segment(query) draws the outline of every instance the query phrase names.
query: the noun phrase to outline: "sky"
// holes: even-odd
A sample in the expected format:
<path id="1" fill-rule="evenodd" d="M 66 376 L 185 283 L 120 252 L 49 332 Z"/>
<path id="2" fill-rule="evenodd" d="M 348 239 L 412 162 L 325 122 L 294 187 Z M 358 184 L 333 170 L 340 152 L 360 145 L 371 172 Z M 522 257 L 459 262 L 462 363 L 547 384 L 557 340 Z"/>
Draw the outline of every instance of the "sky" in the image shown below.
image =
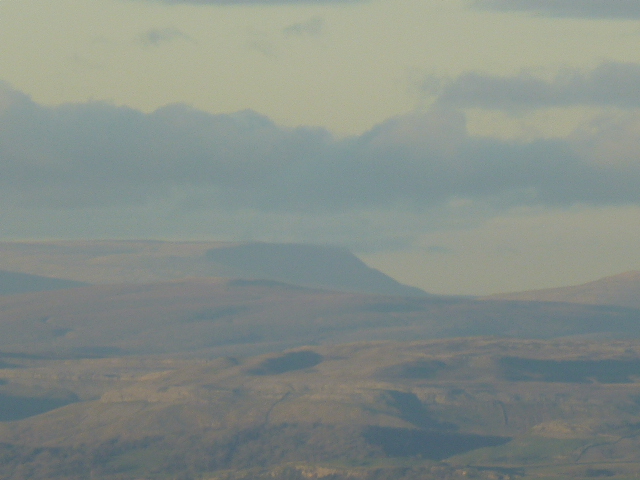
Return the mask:
<path id="1" fill-rule="evenodd" d="M 434 293 L 476 295 L 578 284 L 640 267 L 640 0 L 1 0 L 0 15 L 0 240 L 94 239 L 98 238 L 299 242 L 346 246 L 368 263 L 399 280 Z"/>

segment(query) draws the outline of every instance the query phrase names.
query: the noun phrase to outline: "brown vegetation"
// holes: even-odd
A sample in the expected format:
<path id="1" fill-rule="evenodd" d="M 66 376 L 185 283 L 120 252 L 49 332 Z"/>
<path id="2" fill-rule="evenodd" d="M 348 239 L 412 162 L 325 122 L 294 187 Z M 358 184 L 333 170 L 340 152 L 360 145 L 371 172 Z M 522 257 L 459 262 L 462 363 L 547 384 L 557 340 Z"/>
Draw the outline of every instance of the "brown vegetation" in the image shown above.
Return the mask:
<path id="1" fill-rule="evenodd" d="M 640 470 L 636 452 L 640 444 L 640 373 L 635 367 L 640 357 L 640 343 L 629 341 L 608 342 L 507 340 L 472 338 L 410 343 L 360 343 L 330 347 L 310 347 L 255 358 L 181 359 L 166 357 L 132 357 L 67 360 L 15 357 L 0 372 L 0 392 L 30 392 L 34 399 L 65 401 L 65 405 L 50 403 L 47 413 L 35 411 L 15 421 L 0 423 L 0 477 L 9 479 L 82 478 L 109 479 L 216 478 L 234 480 L 253 478 L 295 479 L 299 478 L 364 479 L 462 478 L 471 476 L 486 479 L 545 476 L 564 478 L 565 473 L 594 477 L 607 470 L 613 479 Z M 547 368 L 565 373 L 546 378 Z M 623 377 L 618 373 L 622 364 L 627 366 Z"/>

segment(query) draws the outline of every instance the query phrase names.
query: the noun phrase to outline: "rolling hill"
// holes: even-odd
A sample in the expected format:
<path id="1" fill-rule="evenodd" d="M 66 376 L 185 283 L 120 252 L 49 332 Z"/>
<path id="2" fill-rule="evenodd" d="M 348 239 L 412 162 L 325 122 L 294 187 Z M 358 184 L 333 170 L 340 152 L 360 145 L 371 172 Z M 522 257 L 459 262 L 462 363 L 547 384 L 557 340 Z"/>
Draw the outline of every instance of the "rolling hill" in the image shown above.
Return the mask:
<path id="1" fill-rule="evenodd" d="M 445 297 L 399 297 L 338 292 L 295 286 L 267 280 L 221 279 L 192 279 L 170 282 L 127 285 L 100 285 L 48 292 L 40 292 L 0 297 L 0 349 L 15 352 L 70 356 L 112 356 L 128 354 L 179 353 L 202 356 L 206 358 L 227 355 L 252 355 L 310 344 L 331 344 L 355 341 L 409 340 L 490 335 L 525 338 L 548 338 L 578 336 L 590 336 L 596 338 L 640 338 L 640 310 L 613 306 L 607 307 L 576 304 L 477 300 Z"/>
<path id="2" fill-rule="evenodd" d="M 493 299 L 532 301 L 555 302 L 566 302 L 597 305 L 613 305 L 636 308 L 640 308 L 640 271 L 631 271 L 624 273 L 607 277 L 580 285 L 522 292 L 493 295 L 486 298 Z"/>
<path id="3" fill-rule="evenodd" d="M 630 479 L 640 475 L 640 332 L 640 273 L 632 272 L 580 286 L 478 299 L 434 296 L 400 284 L 339 248 L 279 244 L 215 244 L 204 242 L 103 242 L 0 243 L 0 284 L 7 279 L 0 300 L 0 478 L 11 480 L 137 480 L 361 480 L 476 479 L 487 480 L 594 478 Z"/>
<path id="4" fill-rule="evenodd" d="M 588 478 L 602 476 L 619 479 L 635 477 L 640 471 L 637 450 L 640 446 L 640 343 L 628 341 L 611 342 L 506 340 L 479 338 L 402 343 L 384 342 L 307 347 L 250 358 L 227 357 L 211 361 L 178 359 L 169 357 L 133 357 L 117 359 L 53 360 L 14 356 L 0 373 L 0 405 L 5 416 L 13 415 L 13 421 L 0 421 L 0 476 L 8 480 L 92 478 L 97 480 L 170 479 L 286 479 L 325 478 L 334 480 L 441 479 Z M 26 398 L 40 406 L 26 411 Z"/>
<path id="5" fill-rule="evenodd" d="M 379 271 L 369 267 L 347 250 L 331 247 L 308 245 L 253 243 L 128 241 L 56 241 L 58 242 L 0 243 L 0 268 L 29 274 L 63 278 L 94 284 L 147 283 L 190 278 L 226 277 L 271 280 L 306 286 L 327 288 L 331 290 L 392 295 L 423 296 L 425 292 L 417 288 L 403 285 Z"/>

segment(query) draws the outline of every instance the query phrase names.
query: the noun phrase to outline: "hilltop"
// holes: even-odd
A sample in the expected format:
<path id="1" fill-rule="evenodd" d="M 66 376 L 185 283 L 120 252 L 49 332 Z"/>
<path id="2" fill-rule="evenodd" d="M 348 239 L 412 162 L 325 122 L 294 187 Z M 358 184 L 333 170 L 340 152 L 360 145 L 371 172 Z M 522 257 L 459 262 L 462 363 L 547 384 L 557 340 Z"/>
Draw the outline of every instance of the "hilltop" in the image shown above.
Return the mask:
<path id="1" fill-rule="evenodd" d="M 520 292 L 493 295 L 485 298 L 496 300 L 510 300 L 556 302 L 566 302 L 597 305 L 615 305 L 625 307 L 640 308 L 640 271 L 630 271 L 625 273 L 607 277 L 580 285 Z"/>

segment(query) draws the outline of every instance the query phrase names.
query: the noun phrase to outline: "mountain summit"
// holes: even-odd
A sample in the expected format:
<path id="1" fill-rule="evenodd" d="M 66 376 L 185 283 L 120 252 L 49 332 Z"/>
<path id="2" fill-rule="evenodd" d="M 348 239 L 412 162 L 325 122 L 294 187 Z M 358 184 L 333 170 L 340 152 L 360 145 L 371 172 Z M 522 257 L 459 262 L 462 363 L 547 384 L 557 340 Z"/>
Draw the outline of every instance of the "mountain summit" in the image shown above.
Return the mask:
<path id="1" fill-rule="evenodd" d="M 424 291 L 400 283 L 383 273 L 368 266 L 348 250 L 336 247 L 296 244 L 249 243 L 209 249 L 204 256 L 228 277 L 268 279 L 304 286 L 356 292 L 407 296 L 426 295 Z"/>

